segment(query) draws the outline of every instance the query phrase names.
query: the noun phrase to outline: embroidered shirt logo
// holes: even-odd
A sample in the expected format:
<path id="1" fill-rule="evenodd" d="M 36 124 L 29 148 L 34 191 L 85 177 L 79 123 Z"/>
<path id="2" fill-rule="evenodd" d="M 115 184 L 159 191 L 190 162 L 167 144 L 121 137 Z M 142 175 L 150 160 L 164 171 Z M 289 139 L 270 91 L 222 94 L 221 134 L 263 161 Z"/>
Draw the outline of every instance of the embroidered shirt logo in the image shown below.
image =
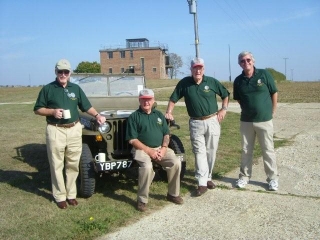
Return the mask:
<path id="1" fill-rule="evenodd" d="M 209 86 L 206 85 L 204 88 L 204 92 L 209 92 L 210 90 Z"/>
<path id="2" fill-rule="evenodd" d="M 75 93 L 71 92 L 73 93 L 69 93 L 68 90 L 69 89 L 64 89 L 64 90 L 69 98 L 72 100 L 76 100 L 77 99 Z"/>
<path id="3" fill-rule="evenodd" d="M 162 121 L 160 117 L 159 119 L 158 117 L 157 122 L 159 125 L 162 125 Z"/>
<path id="4" fill-rule="evenodd" d="M 263 84 L 263 81 L 262 83 L 261 79 L 258 79 L 257 81 L 257 85 L 260 86 L 264 85 Z"/>

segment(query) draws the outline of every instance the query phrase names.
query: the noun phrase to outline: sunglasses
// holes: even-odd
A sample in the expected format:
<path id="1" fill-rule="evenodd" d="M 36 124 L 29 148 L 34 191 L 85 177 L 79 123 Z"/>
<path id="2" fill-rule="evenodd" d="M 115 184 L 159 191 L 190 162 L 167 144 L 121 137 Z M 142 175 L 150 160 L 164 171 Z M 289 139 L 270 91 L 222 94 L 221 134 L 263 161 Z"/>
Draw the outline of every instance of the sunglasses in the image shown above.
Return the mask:
<path id="1" fill-rule="evenodd" d="M 67 75 L 71 72 L 68 70 L 58 70 L 57 73 L 59 74 L 63 74 Z"/>
<path id="2" fill-rule="evenodd" d="M 242 63 L 242 64 L 246 62 L 249 63 L 251 62 L 251 59 L 243 59 L 239 62 L 241 63 Z"/>

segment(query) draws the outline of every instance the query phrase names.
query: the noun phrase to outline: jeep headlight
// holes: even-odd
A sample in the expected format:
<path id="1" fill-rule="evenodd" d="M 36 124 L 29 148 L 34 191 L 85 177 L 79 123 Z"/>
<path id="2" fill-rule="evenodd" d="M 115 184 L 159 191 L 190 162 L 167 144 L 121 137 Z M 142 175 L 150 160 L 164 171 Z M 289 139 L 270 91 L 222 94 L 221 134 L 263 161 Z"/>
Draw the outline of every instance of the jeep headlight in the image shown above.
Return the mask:
<path id="1" fill-rule="evenodd" d="M 100 133 L 108 133 L 111 129 L 111 127 L 109 123 L 105 122 L 106 123 L 101 124 L 98 129 Z"/>

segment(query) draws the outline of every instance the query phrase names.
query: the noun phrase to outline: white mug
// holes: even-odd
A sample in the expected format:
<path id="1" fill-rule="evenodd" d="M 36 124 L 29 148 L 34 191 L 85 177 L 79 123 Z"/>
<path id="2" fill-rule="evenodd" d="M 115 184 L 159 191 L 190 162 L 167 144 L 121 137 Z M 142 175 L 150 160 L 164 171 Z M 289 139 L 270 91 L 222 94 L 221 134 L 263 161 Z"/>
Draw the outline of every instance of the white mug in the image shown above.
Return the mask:
<path id="1" fill-rule="evenodd" d="M 97 153 L 99 154 L 95 156 L 95 160 L 98 162 L 106 162 L 106 154 L 104 153 Z"/>
<path id="2" fill-rule="evenodd" d="M 66 119 L 70 119 L 71 118 L 71 114 L 69 109 L 65 110 L 63 110 L 63 118 Z"/>

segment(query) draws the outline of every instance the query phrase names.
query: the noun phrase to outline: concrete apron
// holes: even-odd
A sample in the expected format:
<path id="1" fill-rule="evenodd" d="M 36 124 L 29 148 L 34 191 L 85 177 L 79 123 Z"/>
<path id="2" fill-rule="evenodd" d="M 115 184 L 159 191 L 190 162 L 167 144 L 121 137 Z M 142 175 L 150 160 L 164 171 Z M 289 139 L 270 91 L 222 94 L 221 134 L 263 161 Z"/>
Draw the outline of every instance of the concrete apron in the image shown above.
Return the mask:
<path id="1" fill-rule="evenodd" d="M 169 204 L 159 211 L 152 212 L 133 224 L 122 228 L 118 231 L 104 236 L 98 239 L 128 239 L 128 235 L 132 239 L 261 239 L 317 239 L 320 235 L 320 122 L 320 104 L 279 104 L 277 114 L 274 119 L 275 133 L 276 138 L 287 138 L 292 140 L 293 144 L 276 150 L 278 167 L 280 175 L 278 192 L 268 192 L 266 179 L 261 158 L 253 168 L 253 175 L 250 182 L 244 191 L 234 189 L 234 183 L 238 178 L 239 168 L 225 175 L 225 177 L 214 182 L 219 185 L 228 187 L 228 189 L 218 188 L 209 191 L 200 197 L 193 197 L 188 193 L 184 198 L 185 203 L 181 205 Z M 240 111 L 236 104 L 229 107 L 229 111 L 233 110 Z"/>
<path id="2" fill-rule="evenodd" d="M 314 104 L 279 104 L 277 112 L 274 120 L 275 138 L 286 139 L 293 141 L 292 145 L 276 149 L 276 153 L 279 175 L 279 194 L 292 194 L 296 195 L 320 197 L 320 109 L 320 103 Z M 264 171 L 262 158 L 259 157 L 258 164 L 253 166 L 253 172 L 251 180 L 245 189 L 256 191 L 266 191 L 268 188 Z M 220 184 L 230 187 L 235 187 L 235 182 L 238 178 L 239 173 L 239 169 L 230 172 L 222 179 L 216 182 Z"/>

